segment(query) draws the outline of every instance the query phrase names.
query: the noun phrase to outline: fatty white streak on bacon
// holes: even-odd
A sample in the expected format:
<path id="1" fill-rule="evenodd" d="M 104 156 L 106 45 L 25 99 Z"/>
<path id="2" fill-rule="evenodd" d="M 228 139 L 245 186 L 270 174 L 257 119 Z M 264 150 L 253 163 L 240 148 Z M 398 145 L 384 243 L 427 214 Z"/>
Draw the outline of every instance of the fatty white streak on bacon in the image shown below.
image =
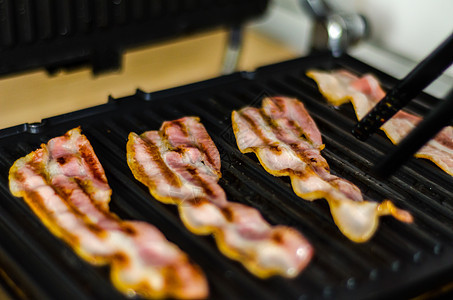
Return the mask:
<path id="1" fill-rule="evenodd" d="M 271 97 L 263 99 L 262 108 L 247 107 L 232 113 L 233 129 L 239 149 L 244 153 L 252 152 L 256 154 L 261 164 L 267 171 L 275 176 L 290 176 L 293 189 L 298 196 L 311 201 L 324 197 L 329 203 L 332 215 L 335 222 L 344 235 L 356 242 L 363 242 L 369 239 L 374 233 L 378 225 L 379 216 L 390 214 L 404 222 L 411 222 L 412 218 L 409 213 L 395 208 L 393 204 L 388 200 L 380 204 L 369 201 L 364 201 L 361 193 L 357 186 L 346 180 L 331 174 L 326 160 L 322 157 L 320 152 L 323 148 L 321 135 L 314 122 L 299 100 L 283 97 Z"/>
<path id="2" fill-rule="evenodd" d="M 135 177 L 149 188 L 150 192 L 157 200 L 167 203 L 177 204 L 181 218 L 188 229 L 197 234 L 213 234 L 219 249 L 227 256 L 240 262 L 251 272 L 260 277 L 266 277 L 277 274 L 288 277 L 295 277 L 308 264 L 312 255 L 312 248 L 306 239 L 294 229 L 283 226 L 271 226 L 265 221 L 257 210 L 242 204 L 227 201 L 225 193 L 217 182 L 221 176 L 219 152 L 203 126 L 196 117 L 187 117 L 177 120 L 164 122 L 159 131 L 149 131 L 139 135 L 130 132 L 127 148 L 128 163 Z"/>
<path id="3" fill-rule="evenodd" d="M 326 97 L 328 101 L 334 105 L 339 105 L 351 101 L 353 105 L 358 119 L 362 119 L 385 95 L 385 93 L 377 80 L 374 76 L 367 74 L 362 77 L 358 77 L 349 72 L 342 70 L 328 72 L 311 70 L 306 74 L 318 83 L 319 91 Z M 453 126 L 447 126 L 417 152 L 415 156 L 421 158 L 429 159 L 447 173 L 453 176 Z M 409 113 L 401 110 L 381 127 L 391 141 L 396 144 L 401 140 L 421 121 L 421 117 Z"/>
<path id="4" fill-rule="evenodd" d="M 64 135 L 50 140 L 48 144 L 22 158 L 18 159 L 10 169 L 10 189 L 14 196 L 23 198 L 52 233 L 66 241 L 80 256 L 91 263 L 99 265 L 110 264 L 112 281 L 119 290 L 128 295 L 136 294 L 151 298 L 173 297 L 178 298 L 201 298 L 207 296 L 207 282 L 198 267 L 190 263 L 186 255 L 174 245 L 167 241 L 160 231 L 153 226 L 144 222 L 132 221 L 123 221 L 109 211 L 108 205 L 111 193 L 104 171 L 89 142 L 80 132 L 80 128 L 75 128 Z"/>

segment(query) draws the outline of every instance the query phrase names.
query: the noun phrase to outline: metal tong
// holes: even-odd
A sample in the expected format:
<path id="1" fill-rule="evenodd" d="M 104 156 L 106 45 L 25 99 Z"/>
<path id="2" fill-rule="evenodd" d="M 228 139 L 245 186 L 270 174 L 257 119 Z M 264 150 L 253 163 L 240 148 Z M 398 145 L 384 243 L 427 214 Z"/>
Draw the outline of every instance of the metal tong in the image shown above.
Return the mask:
<path id="1" fill-rule="evenodd" d="M 392 88 L 380 102 L 353 128 L 352 132 L 355 137 L 363 141 L 376 131 L 387 121 L 401 109 L 406 105 L 426 87 L 445 71 L 453 62 L 453 32 L 449 37 L 400 81 L 396 86 Z M 444 127 L 448 125 L 453 117 L 453 88 L 448 94 L 420 123 L 417 127 L 412 130 L 408 136 L 404 138 L 392 152 L 380 161 L 374 168 L 376 174 L 382 176 L 388 176 L 398 169 L 401 165 L 428 141 L 439 131 Z"/>

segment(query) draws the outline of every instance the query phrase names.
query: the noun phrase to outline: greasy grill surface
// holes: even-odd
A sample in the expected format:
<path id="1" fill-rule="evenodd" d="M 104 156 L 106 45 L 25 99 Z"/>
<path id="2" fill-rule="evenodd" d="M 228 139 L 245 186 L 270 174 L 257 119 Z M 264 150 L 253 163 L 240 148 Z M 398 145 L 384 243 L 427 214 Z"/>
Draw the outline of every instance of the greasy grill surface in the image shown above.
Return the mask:
<path id="1" fill-rule="evenodd" d="M 334 59 L 326 55 L 320 55 L 261 68 L 256 73 L 235 74 L 188 86 L 151 94 L 138 91 L 136 95 L 119 99 L 113 99 L 105 105 L 49 119 L 40 124 L 18 126 L 0 131 L 0 266 L 17 286 L 10 291 L 19 290 L 33 298 L 123 298 L 110 284 L 106 268 L 96 268 L 82 261 L 63 243 L 50 234 L 22 201 L 11 196 L 8 190 L 8 171 L 14 160 L 34 150 L 51 138 L 79 125 L 90 140 L 104 168 L 113 191 L 111 210 L 124 219 L 144 220 L 156 226 L 203 268 L 209 280 L 212 299 L 308 299 L 312 298 L 355 299 L 392 296 L 409 297 L 437 288 L 453 280 L 453 226 L 453 179 L 427 161 L 412 159 L 390 179 L 378 179 L 369 174 L 372 163 L 394 146 L 381 134 L 376 134 L 366 143 L 359 142 L 349 133 L 356 121 L 351 107 L 346 105 L 336 109 L 327 105 L 311 80 L 304 76 L 306 69 L 315 67 L 321 69 L 344 68 L 357 73 L 374 72 L 386 87 L 392 86 L 393 79 L 349 57 Z M 315 256 L 308 268 L 295 279 L 274 278 L 263 280 L 254 277 L 239 264 L 222 256 L 217 249 L 211 237 L 195 236 L 185 229 L 174 206 L 161 204 L 152 198 L 145 187 L 134 179 L 126 164 L 125 147 L 128 133 L 158 129 L 163 121 L 175 119 L 187 115 L 198 115 L 219 149 L 222 161 L 222 178 L 219 183 L 225 190 L 230 201 L 237 201 L 257 208 L 270 223 L 293 226 L 302 232 L 315 247 Z M 244 155 L 238 151 L 230 123 L 230 111 L 249 105 L 259 106 L 264 95 L 291 95 L 303 101 L 319 127 L 327 147 L 322 152 L 334 173 L 354 182 L 365 193 L 365 198 L 380 201 L 386 198 L 392 199 L 396 205 L 411 212 L 416 222 L 410 225 L 401 223 L 391 218 L 383 218 L 377 234 L 368 243 L 356 244 L 348 240 L 337 230 L 325 201 L 306 202 L 295 195 L 287 178 L 276 178 L 264 171 L 254 155 Z M 409 108 L 423 115 L 437 100 L 423 94 Z"/>

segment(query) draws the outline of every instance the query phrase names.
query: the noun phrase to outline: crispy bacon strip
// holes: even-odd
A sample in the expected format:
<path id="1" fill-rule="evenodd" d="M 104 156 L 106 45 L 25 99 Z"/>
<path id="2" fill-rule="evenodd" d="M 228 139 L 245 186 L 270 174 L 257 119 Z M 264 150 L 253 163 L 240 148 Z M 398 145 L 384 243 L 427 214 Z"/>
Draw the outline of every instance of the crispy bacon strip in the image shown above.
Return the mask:
<path id="1" fill-rule="evenodd" d="M 328 101 L 334 105 L 340 105 L 349 101 L 353 104 L 358 120 L 362 119 L 385 95 L 385 93 L 374 76 L 368 74 L 362 77 L 358 77 L 348 72 L 343 70 L 328 72 L 311 70 L 306 74 L 318 83 L 319 91 L 326 97 Z M 447 173 L 453 176 L 453 127 L 448 125 L 415 154 L 416 157 L 423 158 L 430 160 Z M 384 124 L 381 128 L 392 142 L 396 145 L 401 140 L 420 122 L 422 118 L 418 116 L 410 114 L 404 111 L 400 111 Z"/>
<path id="2" fill-rule="evenodd" d="M 221 176 L 219 152 L 203 126 L 196 117 L 186 117 L 178 120 L 164 122 L 159 131 L 149 131 L 139 135 L 130 133 L 127 145 L 127 161 L 135 177 L 148 187 L 153 197 L 162 202 L 176 204 L 183 222 L 190 231 L 202 235 L 213 234 L 219 249 L 227 256 L 240 262 L 252 273 L 263 278 L 276 274 L 288 277 L 295 277 L 310 261 L 313 249 L 305 238 L 294 229 L 282 226 L 271 226 L 265 221 L 257 210 L 239 203 L 228 202 L 224 191 L 217 182 Z"/>
<path id="3" fill-rule="evenodd" d="M 34 212 L 52 233 L 66 242 L 82 258 L 95 265 L 109 264 L 111 268 L 111 278 L 117 289 L 128 295 L 138 294 L 143 297 L 152 298 L 171 297 L 185 299 L 207 297 L 208 291 L 207 281 L 199 267 L 191 263 L 188 258 L 178 247 L 166 240 L 162 233 L 155 227 L 144 222 L 132 221 L 123 221 L 108 209 L 111 192 L 104 171 L 87 138 L 80 131 L 80 127 L 69 131 L 64 135 L 50 140 L 47 145 L 43 144 L 41 148 L 16 161 L 9 171 L 10 190 L 14 196 L 22 197 Z"/>
<path id="4" fill-rule="evenodd" d="M 380 204 L 369 201 L 363 201 L 362 195 L 359 189 L 349 181 L 330 174 L 329 166 L 319 152 L 325 147 L 322 143 L 321 135 L 314 122 L 299 100 L 283 97 L 270 97 L 263 100 L 262 108 L 246 107 L 238 111 L 233 111 L 232 116 L 233 129 L 239 149 L 243 153 L 252 152 L 256 154 L 262 166 L 270 173 L 275 176 L 290 176 L 293 189 L 298 196 L 307 200 L 312 201 L 323 197 L 328 201 L 334 221 L 345 236 L 356 242 L 364 242 L 371 238 L 377 228 L 379 216 L 391 215 L 404 222 L 412 222 L 412 216 L 407 212 L 396 208 L 391 202 L 387 200 Z"/>

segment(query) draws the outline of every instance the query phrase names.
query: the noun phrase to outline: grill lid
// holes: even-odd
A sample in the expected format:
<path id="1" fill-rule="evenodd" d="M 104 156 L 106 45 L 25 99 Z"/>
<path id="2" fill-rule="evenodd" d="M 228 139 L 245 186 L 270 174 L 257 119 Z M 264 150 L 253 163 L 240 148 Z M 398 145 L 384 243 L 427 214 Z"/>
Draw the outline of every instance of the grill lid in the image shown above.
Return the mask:
<path id="1" fill-rule="evenodd" d="M 78 0 L 74 1 L 66 0 L 53 1 L 45 0 L 1 0 L 0 5 L 0 76 L 12 73 L 45 67 L 50 73 L 61 69 L 78 67 L 82 65 L 88 65 L 92 67 L 95 74 L 106 70 L 117 69 L 121 66 L 121 57 L 123 50 L 199 30 L 223 26 L 238 25 L 253 17 L 261 15 L 267 7 L 268 0 L 153 0 L 116 1 L 108 0 Z"/>
<path id="2" fill-rule="evenodd" d="M 8 170 L 15 160 L 38 148 L 40 144 L 79 125 L 90 141 L 105 170 L 112 191 L 111 211 L 126 219 L 142 220 L 153 224 L 192 258 L 205 272 L 209 280 L 212 299 L 277 299 L 308 299 L 312 298 L 355 299 L 394 297 L 411 297 L 453 281 L 453 199 L 452 178 L 427 161 L 412 159 L 389 179 L 383 180 L 372 177 L 369 173 L 375 158 L 387 153 L 393 146 L 383 134 L 376 134 L 366 143 L 359 142 L 349 132 L 356 122 L 352 107 L 347 105 L 337 108 L 330 107 L 318 92 L 315 83 L 304 75 L 308 68 L 330 69 L 342 67 L 358 74 L 374 72 L 386 88 L 393 85 L 394 79 L 348 56 L 336 58 L 320 54 L 257 69 L 256 73 L 238 73 L 190 85 L 150 94 L 139 91 L 133 96 L 110 100 L 107 104 L 47 119 L 38 124 L 26 124 L 0 130 L 0 266 L 21 291 L 32 298 L 124 299 L 110 284 L 107 269 L 92 266 L 78 258 L 71 249 L 47 230 L 22 200 L 12 197 L 8 189 Z M 221 156 L 223 176 L 219 182 L 226 192 L 228 199 L 256 207 L 270 223 L 289 225 L 301 231 L 315 247 L 315 256 L 306 270 L 294 280 L 277 277 L 261 280 L 248 273 L 241 265 L 221 255 L 211 237 L 192 235 L 183 225 L 174 206 L 166 205 L 152 199 L 146 188 L 134 179 L 126 163 L 125 147 L 128 133 L 158 129 L 163 121 L 179 118 L 188 115 L 198 115 L 218 148 Z M 381 201 L 386 198 L 393 200 L 397 206 L 410 211 L 414 217 L 414 224 L 404 224 L 389 218 L 383 218 L 375 236 L 367 243 L 355 244 L 343 236 L 333 222 L 326 201 L 306 202 L 294 194 L 287 178 L 277 178 L 265 172 L 254 155 L 243 155 L 237 148 L 230 120 L 231 111 L 250 105 L 259 106 L 264 95 L 282 95 L 300 98 L 320 128 L 326 148 L 321 152 L 331 166 L 331 172 L 355 183 L 367 199 Z M 422 93 L 409 107 L 412 112 L 423 114 L 439 100 Z"/>

